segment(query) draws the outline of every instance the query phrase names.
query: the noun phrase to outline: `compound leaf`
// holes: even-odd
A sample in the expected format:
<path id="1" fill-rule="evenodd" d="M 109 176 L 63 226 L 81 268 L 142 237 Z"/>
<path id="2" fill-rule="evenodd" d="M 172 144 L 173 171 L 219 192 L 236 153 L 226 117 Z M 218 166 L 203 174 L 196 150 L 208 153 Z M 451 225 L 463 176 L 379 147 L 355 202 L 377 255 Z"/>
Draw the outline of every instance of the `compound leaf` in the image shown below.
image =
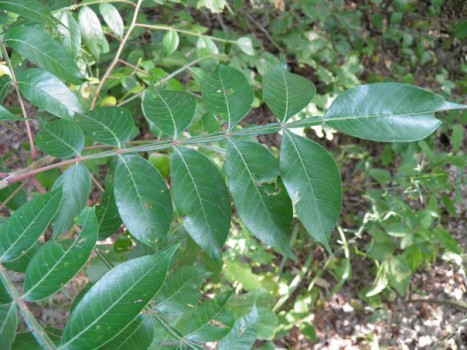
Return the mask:
<path id="1" fill-rule="evenodd" d="M 77 85 L 84 83 L 84 77 L 81 73 L 74 59 L 67 50 L 66 50 L 48 34 L 38 27 L 20 26 L 22 27 L 14 27 L 8 30 L 4 39 L 5 44 L 14 49 L 23 56 L 41 68 L 51 73 L 55 76 L 65 81 Z"/>
<path id="2" fill-rule="evenodd" d="M 171 165 L 172 191 L 177 209 L 182 218 L 184 226 L 194 241 L 207 251 L 209 255 L 219 263 L 221 256 L 221 249 L 229 233 L 231 212 L 230 197 L 224 180 L 213 163 L 206 157 L 197 151 L 180 147 L 174 149 Z"/>
<path id="3" fill-rule="evenodd" d="M 357 137 L 373 141 L 392 142 L 408 142 L 423 139 L 435 131 L 441 123 L 434 115 L 435 112 L 456 109 L 465 109 L 467 106 L 448 102 L 443 97 L 420 88 L 405 84 L 395 83 L 375 83 L 356 87 L 346 91 L 340 95 L 334 100 L 325 116 L 326 124 L 344 133 Z"/>
<path id="4" fill-rule="evenodd" d="M 205 75 L 201 83 L 201 90 L 204 104 L 209 111 L 214 114 L 219 115 L 227 122 L 230 129 L 246 116 L 250 110 L 253 100 L 253 91 L 245 76 L 237 69 L 221 65 L 218 69 L 211 73 Z"/>
<path id="5" fill-rule="evenodd" d="M 154 88 L 146 90 L 143 98 L 142 105 L 143 114 L 148 121 L 156 126 L 161 131 L 166 134 L 175 138 L 185 130 L 190 125 L 196 110 L 196 102 L 194 97 L 184 92 L 169 90 L 158 90 Z"/>
<path id="6" fill-rule="evenodd" d="M 18 84 L 21 92 L 32 104 L 49 112 L 61 118 L 72 119 L 76 113 L 82 113 L 82 108 L 80 102 L 74 93 L 61 81 L 56 77 L 50 73 L 37 68 L 32 68 L 19 73 L 18 76 Z"/>
<path id="7" fill-rule="evenodd" d="M 123 263 L 114 268 L 107 273 L 86 293 L 73 310 L 64 329 L 61 345 L 62 349 L 73 349 L 98 348 L 108 342 L 118 334 L 136 318 L 141 311 L 161 288 L 164 282 L 171 258 L 178 246 L 173 246 L 156 254 L 136 258 Z"/>
<path id="8" fill-rule="evenodd" d="M 169 193 L 165 182 L 157 169 L 144 159 L 136 155 L 124 155 L 119 157 L 118 163 L 115 171 L 114 190 L 115 197 L 118 209 L 123 222 L 134 237 L 143 243 L 153 248 L 158 239 L 164 237 L 169 229 L 172 216 L 172 205 Z"/>
<path id="9" fill-rule="evenodd" d="M 230 141 L 227 148 L 227 158 L 225 164 L 225 170 L 228 178 L 229 186 L 238 213 L 247 228 L 259 239 L 265 243 L 281 251 L 287 255 L 293 257 L 289 242 L 289 234 L 292 222 L 293 212 L 291 202 L 278 177 L 280 173 L 278 161 L 268 149 L 262 145 L 256 143 L 243 141 Z"/>
<path id="10" fill-rule="evenodd" d="M 36 301 L 41 300 L 50 296 L 59 290 L 75 276 L 86 263 L 91 254 L 97 240 L 97 220 L 94 208 L 85 208 L 79 218 L 82 229 L 79 235 L 73 242 L 67 241 L 62 241 L 58 242 L 53 239 L 49 240 L 35 255 L 32 259 L 26 271 L 24 283 L 24 291 L 23 300 Z"/>
<path id="11" fill-rule="evenodd" d="M 266 103 L 269 108 L 273 113 L 281 122 L 285 122 L 291 117 L 295 115 L 308 105 L 317 91 L 313 83 L 304 77 L 288 72 L 286 64 L 280 64 L 265 75 L 263 79 L 263 96 Z"/>
<path id="12" fill-rule="evenodd" d="M 331 253 L 331 249 L 328 243 L 332 232 L 340 213 L 341 203 L 341 181 L 339 171 L 331 155 L 317 143 L 294 134 L 285 130 L 282 140 L 280 160 L 281 173 L 285 186 L 295 208 L 296 213 L 310 235 L 321 244 Z"/>
<path id="13" fill-rule="evenodd" d="M 53 220 L 52 224 L 54 235 L 57 235 L 65 233 L 70 229 L 73 224 L 74 219 L 81 211 L 85 205 L 92 189 L 91 180 L 91 176 L 87 168 L 82 163 L 76 163 L 69 168 L 57 179 L 52 188 L 52 190 L 60 188 L 62 189 L 63 194 L 58 213 Z"/>
<path id="14" fill-rule="evenodd" d="M 35 244 L 55 216 L 59 206 L 62 195 L 62 193 L 59 189 L 37 197 L 21 206 L 9 219 L 4 222 L 0 229 L 0 250 L 2 250 L 1 262 L 11 262 L 16 260 L 27 254 L 29 250 L 33 248 Z"/>
<path id="15" fill-rule="evenodd" d="M 36 137 L 36 141 L 41 150 L 47 154 L 57 157 L 63 158 L 67 158 L 78 155 L 84 146 L 84 135 L 79 126 L 72 122 L 67 120 L 54 120 L 56 121 L 42 124 L 39 132 Z"/>
<path id="16" fill-rule="evenodd" d="M 82 114 L 76 116 L 75 120 L 87 136 L 98 142 L 106 144 L 120 146 L 129 139 L 133 130 L 134 124 L 132 116 L 126 109 L 119 107 L 98 107 L 92 111 Z"/>

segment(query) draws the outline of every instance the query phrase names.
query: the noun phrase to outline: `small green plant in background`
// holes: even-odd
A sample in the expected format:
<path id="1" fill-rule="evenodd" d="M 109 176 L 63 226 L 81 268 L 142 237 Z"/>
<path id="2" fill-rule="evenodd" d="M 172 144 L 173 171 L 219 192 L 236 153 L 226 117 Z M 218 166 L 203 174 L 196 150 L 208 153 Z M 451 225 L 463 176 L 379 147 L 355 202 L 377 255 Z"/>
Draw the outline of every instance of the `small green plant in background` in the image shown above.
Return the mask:
<path id="1" fill-rule="evenodd" d="M 1 329 L 2 348 L 19 348 L 31 343 L 31 335 L 40 347 L 48 349 L 145 348 L 202 348 L 205 343 L 215 343 L 218 349 L 250 349 L 256 340 L 271 340 L 295 324 L 312 340 L 315 336 L 308 309 L 320 296 L 311 292 L 319 275 L 295 301 L 294 310 L 277 315 L 313 263 L 312 244 L 318 243 L 329 255 L 325 268 L 329 265 L 336 279 L 344 282 L 350 273 L 348 244 L 342 229 L 338 230 L 346 259 L 333 261 L 336 242 L 331 236 L 341 213 L 342 191 L 339 170 L 331 154 L 319 144 L 298 134 L 306 127 L 321 126 L 358 138 L 379 142 L 414 142 L 424 139 L 438 129 L 441 123 L 434 113 L 467 108 L 421 88 L 395 82 L 358 85 L 348 82 L 323 115 L 300 118 L 300 112 L 310 104 L 317 90 L 310 80 L 288 71 L 285 61 L 272 58 L 266 65 L 254 50 L 255 40 L 245 35 L 210 36 L 185 13 L 176 14 L 186 20 L 179 26 L 155 25 L 150 16 L 154 2 L 102 1 L 72 5 L 67 1 L 52 1 L 49 7 L 34 0 L 0 1 L 2 31 L 1 46 L 3 59 L 1 89 L 0 122 L 22 121 L 26 129 L 30 158 L 27 166 L 2 169 L 0 185 L 1 207 L 11 209 L 11 216 L 0 222 Z M 442 227 L 430 230 L 436 218 L 433 200 L 430 209 L 416 213 L 395 198 L 402 209 L 395 215 L 389 215 L 393 207 L 374 193 L 374 215 L 367 218 L 375 240 L 367 253 L 380 262 L 375 287 L 366 294 L 371 297 L 389 285 L 403 295 L 409 277 L 427 253 L 426 244 L 435 238 L 447 249 L 459 249 Z M 73 302 L 64 330 L 46 328 L 34 317 L 27 303 L 43 303 L 84 269 L 89 283 Z M 264 102 L 276 119 L 273 123 L 245 126 L 244 118 Z M 294 277 L 284 268 L 287 260 L 297 261 L 297 246 L 289 242 L 300 242 L 307 256 L 299 273 Z M 281 133 L 280 149 L 258 144 L 258 135 Z M 199 1 L 197 5 L 219 13 L 228 3 Z M 280 253 L 280 266 L 259 276 L 253 269 L 271 264 Z M 400 237 L 401 248 L 412 247 L 401 255 L 393 255 L 393 243 L 387 236 Z M 7 270 L 24 273 L 23 289 L 18 289 Z M 28 330 L 17 334 L 19 312 Z M 383 168 L 371 174 L 377 181 L 386 175 Z M 41 127 L 35 136 L 31 124 L 38 121 Z M 1 155 L 5 165 L 13 154 Z M 248 69 L 251 60 L 258 72 Z"/>

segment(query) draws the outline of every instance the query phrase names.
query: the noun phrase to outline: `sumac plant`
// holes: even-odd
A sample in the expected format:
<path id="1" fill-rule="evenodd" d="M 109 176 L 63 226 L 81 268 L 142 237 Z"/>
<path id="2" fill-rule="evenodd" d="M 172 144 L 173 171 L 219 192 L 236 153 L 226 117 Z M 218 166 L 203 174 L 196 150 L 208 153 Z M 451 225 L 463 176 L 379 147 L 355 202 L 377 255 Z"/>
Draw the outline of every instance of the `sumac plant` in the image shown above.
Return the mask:
<path id="1" fill-rule="evenodd" d="M 399 83 L 379 83 L 354 87 L 337 96 L 324 115 L 299 119 L 297 115 L 313 100 L 316 90 L 312 82 L 291 72 L 281 62 L 261 77 L 261 87 L 253 90 L 245 71 L 229 65 L 228 55 L 254 55 L 251 38 L 224 39 L 176 27 L 147 24 L 141 2 L 122 1 L 118 8 L 104 1 L 51 10 L 37 0 L 0 0 L 2 67 L 0 94 L 0 120 L 5 128 L 13 121 L 23 123 L 31 158 L 27 167 L 1 170 L 2 208 L 8 207 L 10 216 L 0 221 L 0 348 L 82 349 L 202 348 L 209 341 L 221 349 L 249 349 L 258 336 L 255 326 L 262 315 L 254 301 L 248 306 L 226 286 L 222 292 L 201 298 L 200 285 L 213 273 L 196 267 L 196 258 L 205 260 L 212 270 L 222 271 L 222 251 L 232 226 L 232 214 L 252 235 L 276 251 L 294 260 L 290 239 L 292 223 L 295 216 L 314 240 L 332 254 L 332 233 L 340 214 L 342 195 L 339 170 L 330 153 L 319 144 L 294 132 L 308 126 L 326 125 L 351 136 L 379 142 L 410 142 L 425 138 L 441 125 L 434 112 L 466 108 L 421 88 Z M 77 296 L 63 330 L 46 328 L 33 315 L 29 303 L 40 303 L 60 290 L 93 260 L 101 259 L 106 269 Z M 166 58 L 176 54 L 183 36 L 196 41 L 196 50 L 188 46 L 187 55 L 198 55 L 192 62 L 181 64 L 169 74 L 146 62 L 139 67 L 121 59 L 140 35 L 153 32 L 164 33 L 158 42 Z M 239 124 L 250 112 L 255 98 L 265 103 L 278 122 L 246 127 Z M 118 262 L 106 257 L 101 243 L 111 236 L 127 242 L 126 260 Z M 281 133 L 280 153 L 257 142 L 258 134 Z M 23 286 L 13 283 L 9 270 L 24 274 Z M 232 297 L 242 305 L 242 310 L 225 308 Z M 190 82 L 184 86 L 174 77 L 186 72 Z M 155 137 L 137 138 L 150 130 Z M 106 169 L 105 182 L 96 168 Z M 37 180 L 48 176 L 48 186 Z M 11 154 L 4 154 L 1 163 L 6 163 Z M 200 257 L 187 258 L 193 250 Z M 40 125 L 37 134 L 30 124 Z M 217 45 L 225 47 L 221 54 Z"/>

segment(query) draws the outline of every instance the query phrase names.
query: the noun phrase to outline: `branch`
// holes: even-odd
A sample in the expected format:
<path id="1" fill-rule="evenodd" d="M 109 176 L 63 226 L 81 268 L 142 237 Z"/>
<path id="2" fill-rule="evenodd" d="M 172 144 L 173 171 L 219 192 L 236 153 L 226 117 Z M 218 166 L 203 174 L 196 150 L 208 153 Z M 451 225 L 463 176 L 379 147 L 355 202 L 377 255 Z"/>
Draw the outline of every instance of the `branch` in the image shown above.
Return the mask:
<path id="1" fill-rule="evenodd" d="M 48 350 L 55 350 L 57 347 L 53 342 L 28 308 L 26 304 L 20 295 L 13 282 L 12 282 L 3 266 L 0 263 L 0 276 L 6 289 L 7 289 L 14 301 L 18 306 L 23 316 L 28 328 L 32 333 L 40 345 L 44 348 Z"/>
<path id="2" fill-rule="evenodd" d="M 96 91 L 92 99 L 90 106 L 90 110 L 93 110 L 100 92 L 102 89 L 104 84 L 110 75 L 112 71 L 115 66 L 119 61 L 122 51 L 132 32 L 135 27 L 136 22 L 140 7 L 143 1 L 144 0 L 138 0 L 138 2 L 136 5 L 132 21 L 126 33 L 119 46 L 114 59 L 104 74 L 100 81 Z"/>
<path id="3" fill-rule="evenodd" d="M 53 169 L 92 159 L 97 159 L 110 157 L 121 154 L 156 151 L 171 148 L 180 145 L 199 145 L 205 143 L 224 141 L 227 138 L 237 136 L 246 136 L 267 134 L 277 132 L 283 129 L 297 128 L 316 125 L 320 125 L 324 122 L 324 117 L 312 117 L 300 121 L 287 124 L 273 123 L 261 126 L 257 126 L 236 130 L 224 132 L 219 132 L 205 135 L 201 135 L 186 139 L 173 141 L 169 140 L 157 141 L 149 144 L 113 150 L 78 157 L 41 167 L 38 162 L 34 163 L 29 167 L 12 173 L 0 182 L 0 189 L 5 188 L 14 183 L 43 172 Z"/>
<path id="4" fill-rule="evenodd" d="M 412 303 L 420 303 L 437 304 L 450 306 L 458 309 L 463 311 L 467 311 L 467 303 L 461 301 L 445 299 L 436 299 L 422 298 L 420 299 L 411 299 L 407 300 L 407 302 Z"/>

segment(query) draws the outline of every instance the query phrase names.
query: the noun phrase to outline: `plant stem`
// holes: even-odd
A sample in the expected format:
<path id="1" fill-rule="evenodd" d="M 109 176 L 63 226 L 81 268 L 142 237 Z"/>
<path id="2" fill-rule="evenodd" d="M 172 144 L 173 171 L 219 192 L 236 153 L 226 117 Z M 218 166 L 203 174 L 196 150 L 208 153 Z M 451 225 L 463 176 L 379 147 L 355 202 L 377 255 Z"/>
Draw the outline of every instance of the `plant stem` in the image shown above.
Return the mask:
<path id="1" fill-rule="evenodd" d="M 132 21 L 130 25 L 127 30 L 127 31 L 118 48 L 113 61 L 107 69 L 99 83 L 96 91 L 91 101 L 90 110 L 93 110 L 100 92 L 102 89 L 104 84 L 110 75 L 115 65 L 119 62 L 120 56 L 126 43 L 128 40 L 135 26 L 138 14 L 143 0 L 138 0 L 135 9 Z"/>
<path id="2" fill-rule="evenodd" d="M 31 157 L 33 161 L 36 160 L 37 156 L 35 148 L 30 125 L 27 114 L 22 96 L 19 88 L 17 79 L 15 75 L 13 67 L 9 58 L 8 53 L 2 39 L 0 41 L 1 48 L 3 56 L 10 71 L 12 80 L 12 85 L 14 86 L 18 99 L 21 108 L 22 114 L 25 119 L 26 129 L 30 147 Z"/>
<path id="3" fill-rule="evenodd" d="M 204 143 L 224 141 L 227 138 L 237 136 L 246 136 L 266 134 L 281 131 L 279 130 L 300 127 L 323 124 L 323 117 L 312 117 L 305 120 L 308 122 L 284 124 L 274 123 L 261 126 L 257 126 L 225 132 L 219 132 L 206 135 L 201 135 L 186 139 L 173 141 L 169 140 L 157 141 L 150 144 L 139 146 L 135 146 L 123 149 L 111 150 L 84 156 L 80 156 L 67 160 L 41 167 L 34 164 L 29 167 L 12 173 L 0 182 L 0 190 L 12 184 L 45 171 L 88 160 L 110 157 L 121 154 L 156 151 L 174 147 L 178 145 L 198 145 Z"/>
<path id="4" fill-rule="evenodd" d="M 136 4 L 128 0 L 95 0 L 97 1 L 93 1 L 85 2 L 77 4 L 62 8 L 56 11 L 52 12 L 55 13 L 59 11 L 73 11 L 80 7 L 93 5 L 105 3 L 123 3 L 131 5 L 135 7 L 137 5 Z"/>
<path id="5" fill-rule="evenodd" d="M 151 25 L 147 24 L 137 23 L 136 26 L 139 27 L 154 30 L 172 31 L 192 36 L 210 38 L 211 40 L 220 42 L 225 43 L 237 44 L 237 40 L 232 40 L 220 38 L 208 35 L 205 35 L 201 33 L 180 29 L 168 26 L 160 25 Z"/>
<path id="6" fill-rule="evenodd" d="M 3 266 L 0 263 L 0 276 L 6 289 L 7 289 L 14 301 L 18 306 L 24 318 L 24 320 L 28 328 L 41 346 L 45 349 L 49 350 L 53 350 L 57 348 L 53 342 L 28 308 L 26 304 L 20 295 L 14 284 L 11 280 Z"/>

